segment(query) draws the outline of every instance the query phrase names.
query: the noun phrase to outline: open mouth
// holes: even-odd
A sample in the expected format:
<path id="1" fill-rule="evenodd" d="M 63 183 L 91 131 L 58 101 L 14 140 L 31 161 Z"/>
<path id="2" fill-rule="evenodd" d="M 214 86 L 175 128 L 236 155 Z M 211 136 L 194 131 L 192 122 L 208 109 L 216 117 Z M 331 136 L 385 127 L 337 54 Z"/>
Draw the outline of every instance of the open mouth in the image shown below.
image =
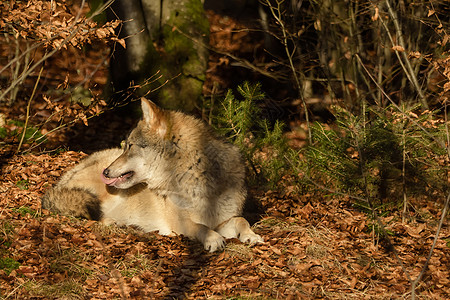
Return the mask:
<path id="1" fill-rule="evenodd" d="M 134 174 L 133 170 L 128 172 L 124 173 L 118 177 L 113 177 L 105 176 L 104 172 L 103 172 L 101 177 L 103 182 L 107 185 L 110 186 L 116 186 L 130 179 Z"/>

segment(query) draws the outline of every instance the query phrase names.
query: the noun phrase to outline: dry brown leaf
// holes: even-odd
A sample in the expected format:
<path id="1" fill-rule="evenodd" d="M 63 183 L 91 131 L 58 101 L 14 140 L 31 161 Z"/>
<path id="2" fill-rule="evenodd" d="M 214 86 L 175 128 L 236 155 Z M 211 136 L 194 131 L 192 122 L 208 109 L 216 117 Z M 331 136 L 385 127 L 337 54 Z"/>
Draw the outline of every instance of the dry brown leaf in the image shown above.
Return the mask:
<path id="1" fill-rule="evenodd" d="M 396 45 L 391 48 L 391 49 L 395 51 L 402 52 L 406 51 L 405 50 L 402 46 L 398 45 Z"/>

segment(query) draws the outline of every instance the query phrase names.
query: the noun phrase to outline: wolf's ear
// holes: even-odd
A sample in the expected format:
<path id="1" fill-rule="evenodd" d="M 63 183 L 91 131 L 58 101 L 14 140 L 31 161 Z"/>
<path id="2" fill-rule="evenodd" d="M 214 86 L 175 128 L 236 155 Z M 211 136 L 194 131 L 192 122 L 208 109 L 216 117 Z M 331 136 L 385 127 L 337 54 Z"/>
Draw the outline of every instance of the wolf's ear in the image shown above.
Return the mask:
<path id="1" fill-rule="evenodd" d="M 143 119 L 149 127 L 162 137 L 164 137 L 167 132 L 168 125 L 166 117 L 162 109 L 160 109 L 157 105 L 143 97 L 141 99 L 141 105 L 143 113 Z"/>

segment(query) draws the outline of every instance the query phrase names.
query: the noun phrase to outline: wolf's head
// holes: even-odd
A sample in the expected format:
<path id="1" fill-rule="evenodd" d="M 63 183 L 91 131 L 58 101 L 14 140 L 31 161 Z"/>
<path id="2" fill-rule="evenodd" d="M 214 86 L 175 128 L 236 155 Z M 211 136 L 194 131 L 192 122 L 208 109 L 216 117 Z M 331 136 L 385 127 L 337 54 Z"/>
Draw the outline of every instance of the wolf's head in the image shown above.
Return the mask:
<path id="1" fill-rule="evenodd" d="M 143 117 L 135 129 L 133 129 L 126 141 L 123 154 L 117 158 L 114 162 L 103 171 L 102 178 L 105 184 L 122 189 L 126 189 L 143 182 L 147 183 L 149 188 L 160 188 L 170 182 L 170 174 L 167 157 L 172 151 L 172 144 L 165 138 L 170 130 L 170 117 L 167 111 L 162 110 L 153 103 L 144 98 L 141 98 L 141 105 L 143 113 Z"/>

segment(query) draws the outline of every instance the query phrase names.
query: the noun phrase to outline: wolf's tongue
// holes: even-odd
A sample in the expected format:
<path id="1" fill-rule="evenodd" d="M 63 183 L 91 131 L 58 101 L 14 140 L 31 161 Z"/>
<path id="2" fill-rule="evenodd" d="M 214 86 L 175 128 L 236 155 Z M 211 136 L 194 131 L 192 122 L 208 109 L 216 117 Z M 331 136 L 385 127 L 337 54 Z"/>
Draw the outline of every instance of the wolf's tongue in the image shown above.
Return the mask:
<path id="1" fill-rule="evenodd" d="M 101 178 L 103 182 L 107 185 L 112 185 L 117 181 L 119 180 L 119 177 L 115 178 L 109 178 L 105 177 L 102 173 L 101 175 Z"/>
<path id="2" fill-rule="evenodd" d="M 103 182 L 107 185 L 111 186 L 117 184 L 115 183 L 120 183 L 127 180 L 134 175 L 134 172 L 132 171 L 128 171 L 130 172 L 127 172 L 118 177 L 106 177 L 102 172 L 101 178 Z"/>

